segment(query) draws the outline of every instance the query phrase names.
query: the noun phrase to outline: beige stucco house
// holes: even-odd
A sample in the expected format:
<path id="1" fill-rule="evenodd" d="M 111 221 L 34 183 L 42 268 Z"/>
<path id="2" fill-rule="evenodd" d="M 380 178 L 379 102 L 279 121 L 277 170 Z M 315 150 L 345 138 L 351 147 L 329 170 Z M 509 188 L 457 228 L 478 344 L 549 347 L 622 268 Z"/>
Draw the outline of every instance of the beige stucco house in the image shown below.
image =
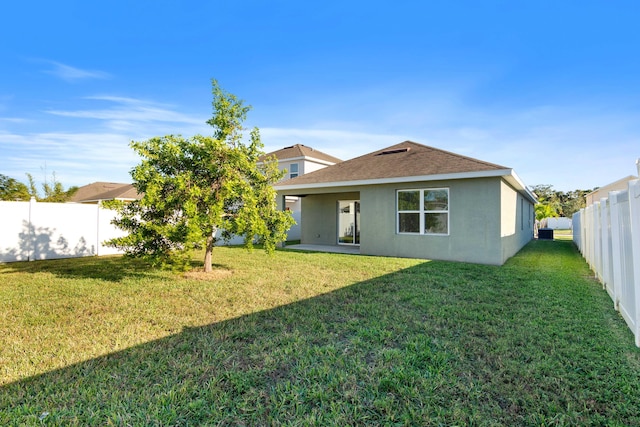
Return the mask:
<path id="1" fill-rule="evenodd" d="M 341 245 L 359 248 L 360 254 L 407 257 L 501 265 L 533 238 L 535 196 L 526 187 L 512 169 L 408 141 L 280 182 L 276 186 L 279 206 L 284 210 L 287 197 L 301 197 L 301 243 L 313 245 Z"/>

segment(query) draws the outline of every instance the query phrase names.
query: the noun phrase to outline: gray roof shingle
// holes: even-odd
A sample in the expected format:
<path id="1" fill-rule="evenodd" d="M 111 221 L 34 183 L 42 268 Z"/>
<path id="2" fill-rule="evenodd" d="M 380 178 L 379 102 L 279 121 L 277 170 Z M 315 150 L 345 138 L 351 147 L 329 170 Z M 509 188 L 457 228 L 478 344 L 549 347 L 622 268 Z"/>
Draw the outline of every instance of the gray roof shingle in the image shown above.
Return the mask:
<path id="1" fill-rule="evenodd" d="M 405 141 L 398 144 L 297 177 L 279 183 L 278 187 L 283 189 L 287 186 L 369 180 L 418 176 L 442 175 L 489 171 L 497 171 L 508 170 L 509 168 L 409 141 Z"/>
<path id="2" fill-rule="evenodd" d="M 261 157 L 261 160 L 268 156 L 275 156 L 279 161 L 284 160 L 303 157 L 313 158 L 330 163 L 337 163 L 342 162 L 342 160 L 307 146 L 301 144 L 297 144 L 267 154 Z"/>

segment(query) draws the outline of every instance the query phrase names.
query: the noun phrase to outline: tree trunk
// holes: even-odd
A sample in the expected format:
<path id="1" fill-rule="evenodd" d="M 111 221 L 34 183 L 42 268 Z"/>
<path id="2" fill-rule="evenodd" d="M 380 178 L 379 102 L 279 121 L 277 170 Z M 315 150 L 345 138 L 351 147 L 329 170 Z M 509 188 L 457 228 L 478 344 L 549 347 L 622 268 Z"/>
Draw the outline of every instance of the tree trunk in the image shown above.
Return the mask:
<path id="1" fill-rule="evenodd" d="M 207 238 L 204 262 L 204 271 L 207 273 L 212 272 L 212 252 L 215 245 L 215 232 L 218 230 L 214 230 Z"/>

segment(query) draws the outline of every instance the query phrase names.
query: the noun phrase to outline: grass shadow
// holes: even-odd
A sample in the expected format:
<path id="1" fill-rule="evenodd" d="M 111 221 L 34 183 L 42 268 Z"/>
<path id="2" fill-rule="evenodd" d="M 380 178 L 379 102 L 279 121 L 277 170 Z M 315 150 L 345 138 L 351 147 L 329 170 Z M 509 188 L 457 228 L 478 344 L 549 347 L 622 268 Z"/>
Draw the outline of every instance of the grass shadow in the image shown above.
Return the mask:
<path id="1" fill-rule="evenodd" d="M 535 242 L 503 267 L 444 262 L 427 262 L 309 299 L 201 327 L 185 328 L 181 333 L 0 387 L 0 424 L 55 425 L 515 425 L 640 424 L 640 356 L 624 338 L 625 326 L 612 310 L 604 310 L 606 299 L 597 285 L 581 279 L 574 271 L 584 269 L 573 249 L 563 242 Z"/>
<path id="2" fill-rule="evenodd" d="M 164 271 L 153 267 L 147 262 L 143 260 L 119 255 L 108 255 L 110 256 L 54 259 L 50 260 L 22 261 L 7 263 L 0 263 L 0 274 L 23 273 L 35 274 L 40 273 L 48 273 L 62 278 L 77 279 L 90 279 L 116 283 L 131 280 L 171 275 L 171 271 Z M 192 269 L 202 268 L 202 261 L 194 260 L 189 263 Z M 231 270 L 227 265 L 213 263 L 213 269 Z"/>
<path id="3" fill-rule="evenodd" d="M 30 261 L 23 261 L 0 264 L 0 274 L 21 273 L 49 273 L 60 277 L 97 279 L 109 282 L 120 282 L 128 278 L 140 278 L 154 274 L 150 266 L 144 261 L 117 255 L 96 257 L 88 257 Z"/>

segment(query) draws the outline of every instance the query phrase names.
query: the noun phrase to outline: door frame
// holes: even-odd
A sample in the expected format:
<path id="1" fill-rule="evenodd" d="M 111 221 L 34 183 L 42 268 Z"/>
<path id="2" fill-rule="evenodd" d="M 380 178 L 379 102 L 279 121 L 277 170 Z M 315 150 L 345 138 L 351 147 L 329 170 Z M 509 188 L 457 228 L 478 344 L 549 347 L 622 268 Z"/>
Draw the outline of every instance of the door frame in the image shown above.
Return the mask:
<path id="1" fill-rule="evenodd" d="M 336 237 L 338 245 L 356 246 L 360 246 L 360 199 L 349 199 L 345 200 L 337 200 L 337 235 Z M 341 241 L 341 238 L 347 236 L 341 236 L 341 231 L 344 227 L 341 223 L 342 216 L 341 209 L 341 203 L 349 203 L 349 208 L 353 207 L 354 212 L 350 212 L 353 218 L 352 231 L 353 239 L 352 243 Z"/>

